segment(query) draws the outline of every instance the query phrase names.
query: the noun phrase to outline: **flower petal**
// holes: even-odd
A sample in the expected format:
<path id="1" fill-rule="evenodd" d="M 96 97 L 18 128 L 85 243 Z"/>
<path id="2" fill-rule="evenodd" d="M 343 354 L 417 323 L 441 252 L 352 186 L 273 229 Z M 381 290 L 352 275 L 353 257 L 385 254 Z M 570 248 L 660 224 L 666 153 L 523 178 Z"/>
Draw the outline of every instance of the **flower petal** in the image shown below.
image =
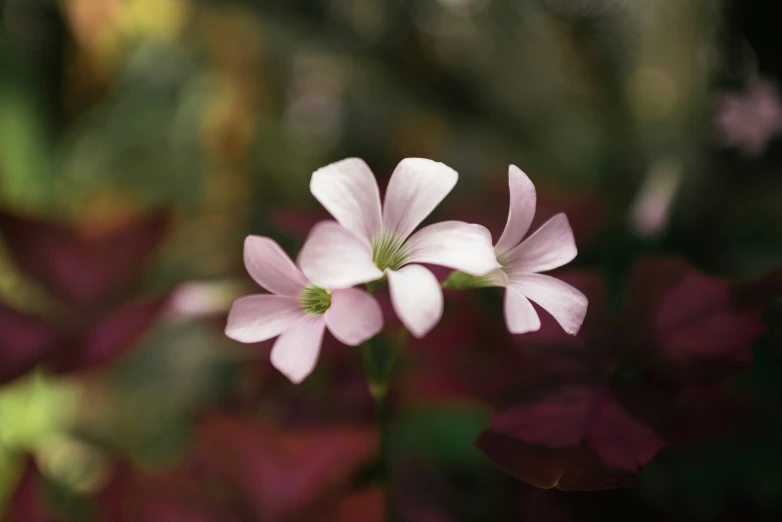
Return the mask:
<path id="1" fill-rule="evenodd" d="M 310 184 L 310 191 L 316 198 L 342 226 L 369 241 L 381 228 L 381 206 L 379 190 L 373 173 L 363 160 L 356 158 L 348 158 L 319 169 L 313 173 Z"/>
<path id="2" fill-rule="evenodd" d="M 356 346 L 379 333 L 383 326 L 383 319 L 381 307 L 374 297 L 362 289 L 354 288 L 333 290 L 331 304 L 325 315 L 325 321 L 330 331 L 338 341 L 350 346 Z"/>
<path id="3" fill-rule="evenodd" d="M 394 310 L 402 322 L 415 337 L 420 338 L 426 335 L 439 321 L 443 312 L 443 295 L 437 278 L 427 269 L 419 265 L 408 265 L 396 271 L 387 270 L 388 280 L 391 299 Z"/>
<path id="4" fill-rule="evenodd" d="M 588 305 L 588 299 L 583 293 L 570 285 L 553 277 L 540 274 L 526 274 L 513 280 L 508 288 L 515 288 L 551 314 L 567 333 L 573 335 L 577 334 L 585 317 Z"/>
<path id="5" fill-rule="evenodd" d="M 283 333 L 276 341 L 271 352 L 271 361 L 273 366 L 287 377 L 295 384 L 301 383 L 314 369 L 320 352 L 325 325 L 323 317 L 304 316 L 294 326 Z"/>
<path id="6" fill-rule="evenodd" d="M 297 296 L 308 281 L 281 247 L 273 240 L 267 237 L 250 235 L 244 241 L 244 264 L 251 277 L 261 286 L 272 293 L 287 296 Z"/>
<path id="7" fill-rule="evenodd" d="M 521 334 L 539 330 L 541 325 L 539 317 L 529 300 L 516 288 L 509 286 L 505 292 L 505 297 L 504 312 L 506 324 L 509 332 L 515 334 Z"/>
<path id="8" fill-rule="evenodd" d="M 300 308 L 298 301 L 295 297 L 270 295 L 250 295 L 238 299 L 234 301 L 229 312 L 225 333 L 230 338 L 243 343 L 252 343 L 267 340 L 280 334 L 292 326 L 296 321 L 304 316 L 304 312 Z"/>
<path id="9" fill-rule="evenodd" d="M 493 270 L 487 277 L 490 282 L 491 282 L 491 286 L 507 287 L 509 283 L 509 279 L 508 276 L 502 268 Z"/>
<path id="10" fill-rule="evenodd" d="M 553 217 L 519 245 L 508 252 L 507 256 L 509 260 L 506 267 L 511 274 L 522 272 L 542 272 L 559 267 L 573 260 L 578 255 L 571 227 L 565 214 L 560 213 Z"/>
<path id="11" fill-rule="evenodd" d="M 328 289 L 341 288 L 348 288 L 355 285 L 372 281 L 382 278 L 383 274 L 373 262 L 371 248 L 368 243 L 334 221 L 325 221 L 314 226 L 303 247 L 299 256 L 299 263 L 305 275 L 313 282 Z"/>
<path id="12" fill-rule="evenodd" d="M 498 255 L 504 254 L 520 243 L 522 239 L 528 231 L 535 214 L 536 206 L 536 191 L 534 185 L 526 174 L 514 165 L 510 165 L 509 172 L 510 203 L 508 219 L 504 230 L 495 248 Z"/>
<path id="13" fill-rule="evenodd" d="M 491 234 L 485 227 L 458 221 L 447 221 L 427 226 L 412 235 L 405 246 L 409 249 L 408 262 L 429 263 L 444 266 L 465 272 L 472 275 L 481 276 L 502 266 L 497 262 L 491 242 Z"/>
<path id="14" fill-rule="evenodd" d="M 406 158 L 399 163 L 392 175 L 386 191 L 383 212 L 383 226 L 387 231 L 392 232 L 404 239 L 408 237 L 415 229 L 434 209 L 454 187 L 458 179 L 458 174 L 448 166 L 431 160 L 418 158 Z"/>

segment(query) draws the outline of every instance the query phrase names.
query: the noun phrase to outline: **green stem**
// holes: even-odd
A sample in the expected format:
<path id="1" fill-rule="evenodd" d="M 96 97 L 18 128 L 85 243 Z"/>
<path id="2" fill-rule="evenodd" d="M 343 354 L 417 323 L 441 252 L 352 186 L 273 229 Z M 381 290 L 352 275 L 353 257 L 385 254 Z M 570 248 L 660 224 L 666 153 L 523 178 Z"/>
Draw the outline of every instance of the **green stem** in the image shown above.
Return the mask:
<path id="1" fill-rule="evenodd" d="M 385 521 L 390 522 L 394 521 L 393 498 L 393 472 L 391 458 L 390 436 L 391 432 L 387 398 L 392 374 L 396 359 L 402 345 L 406 341 L 407 331 L 403 330 L 396 342 L 390 342 L 378 336 L 364 343 L 361 350 L 368 383 L 369 390 L 375 402 L 376 419 L 378 434 L 378 448 L 380 456 L 379 464 L 382 484 L 384 493 Z"/>
<path id="2" fill-rule="evenodd" d="M 379 464 L 384 499 L 383 503 L 385 516 L 384 515 L 385 522 L 391 522 L 394 520 L 393 505 L 393 481 L 391 465 L 390 438 L 390 418 L 388 410 L 387 395 L 379 395 L 375 397 L 375 403 L 376 421 L 378 433 L 378 442 L 380 459 Z"/>

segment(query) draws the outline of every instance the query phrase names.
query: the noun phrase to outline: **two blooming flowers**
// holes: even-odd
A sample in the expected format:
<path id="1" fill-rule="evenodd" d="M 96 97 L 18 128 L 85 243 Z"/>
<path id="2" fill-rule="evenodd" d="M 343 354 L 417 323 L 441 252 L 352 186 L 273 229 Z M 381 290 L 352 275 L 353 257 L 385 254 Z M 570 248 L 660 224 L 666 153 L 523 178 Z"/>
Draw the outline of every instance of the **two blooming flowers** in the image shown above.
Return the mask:
<path id="1" fill-rule="evenodd" d="M 536 208 L 536 190 L 527 176 L 515 166 L 509 167 L 510 209 L 505 229 L 494 247 L 490 233 L 484 226 L 457 221 L 444 221 L 415 230 L 454 187 L 459 175 L 444 164 L 414 157 L 401 161 L 391 176 L 382 205 L 375 176 L 362 160 L 351 157 L 320 169 L 311 176 L 310 191 L 337 221 L 322 221 L 313 227 L 295 264 L 273 239 L 249 235 L 244 244 L 244 264 L 254 280 L 271 293 L 246 296 L 235 300 L 229 313 L 225 334 L 239 342 L 254 343 L 277 337 L 271 353 L 272 364 L 296 384 L 305 379 L 315 367 L 326 327 L 339 342 L 355 347 L 380 332 L 384 324 L 380 306 L 372 295 L 356 285 L 387 279 L 392 307 L 406 328 L 416 337 L 424 337 L 439 321 L 443 312 L 442 286 L 432 272 L 420 263 L 444 266 L 457 271 L 453 287 L 497 286 L 505 288 L 504 316 L 509 332 L 520 334 L 540 329 L 540 320 L 531 300 L 552 315 L 567 333 L 576 334 L 586 314 L 587 299 L 581 292 L 562 281 L 541 273 L 562 266 L 575 258 L 577 251 L 570 225 L 564 214 L 554 216 L 526 239 Z"/>

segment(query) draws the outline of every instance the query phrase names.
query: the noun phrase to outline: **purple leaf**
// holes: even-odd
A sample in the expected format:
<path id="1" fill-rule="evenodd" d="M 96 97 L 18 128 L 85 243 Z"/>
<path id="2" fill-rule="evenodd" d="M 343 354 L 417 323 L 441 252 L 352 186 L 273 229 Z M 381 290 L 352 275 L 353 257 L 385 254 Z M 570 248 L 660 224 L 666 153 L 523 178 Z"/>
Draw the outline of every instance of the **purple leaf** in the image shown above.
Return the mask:
<path id="1" fill-rule="evenodd" d="M 29 459 L 21 478 L 15 490 L 10 499 L 4 515 L 0 520 L 4 522 L 59 522 L 61 519 L 47 512 L 45 505 L 46 501 L 42 488 L 43 480 L 33 461 Z"/>
<path id="2" fill-rule="evenodd" d="M 381 498 L 376 491 L 370 490 L 354 495 L 344 495 L 346 487 L 357 471 L 376 453 L 376 440 L 371 430 L 351 427 L 315 428 L 306 431 L 288 432 L 246 418 L 217 414 L 204 419 L 197 428 L 196 442 L 182 461 L 174 467 L 156 471 L 134 469 L 128 465 L 120 467 L 98 499 L 99 520 L 107 522 L 156 521 L 230 522 L 248 520 L 317 522 L 380 521 Z"/>
<path id="3" fill-rule="evenodd" d="M 629 416 L 602 387 L 578 387 L 551 394 L 536 402 L 516 406 L 495 415 L 491 428 L 478 439 L 477 444 L 500 468 L 522 480 L 539 487 L 584 490 L 595 490 L 628 485 L 632 479 L 667 443 L 648 427 Z"/>
<path id="4" fill-rule="evenodd" d="M 42 221 L 0 212 L 0 231 L 4 235 L 11 255 L 20 270 L 38 282 L 54 296 L 68 304 L 84 308 L 89 308 L 125 290 L 139 275 L 148 259 L 165 234 L 169 219 L 166 213 L 156 213 L 126 224 L 108 233 L 90 235 L 54 222 Z"/>
<path id="5" fill-rule="evenodd" d="M 361 428 L 342 427 L 287 433 L 239 418 L 226 416 L 213 416 L 199 427 L 198 454 L 209 475 L 240 495 L 260 520 L 277 520 L 300 513 L 302 509 L 327 499 L 345 486 L 350 477 L 375 454 L 376 441 L 372 431 Z"/>
<path id="6" fill-rule="evenodd" d="M 168 294 L 148 299 L 129 303 L 111 312 L 71 338 L 69 345 L 55 354 L 51 361 L 50 365 L 53 370 L 60 373 L 102 366 L 115 360 L 136 343 L 150 328 L 162 311 L 168 299 Z"/>
<path id="7" fill-rule="evenodd" d="M 58 338 L 56 334 L 46 323 L 41 320 L 0 305 L 0 383 L 5 383 L 26 373 L 39 364 L 47 355 L 51 353 L 57 342 Z"/>
<path id="8" fill-rule="evenodd" d="M 637 265 L 627 286 L 624 310 L 619 324 L 620 356 L 638 361 L 651 368 L 684 381 L 714 381 L 732 375 L 750 363 L 752 346 L 764 333 L 763 309 L 773 296 L 782 292 L 782 286 L 775 277 L 749 282 L 732 281 L 702 274 L 679 259 L 673 258 L 646 259 Z"/>
<path id="9" fill-rule="evenodd" d="M 766 331 L 761 315 L 767 302 L 782 289 L 778 275 L 752 282 L 734 282 L 703 275 L 679 259 L 661 258 L 642 261 L 631 276 L 626 293 L 625 307 L 615 320 L 604 305 L 604 291 L 588 284 L 580 286 L 590 299 L 590 310 L 575 343 L 551 334 L 544 316 L 541 331 L 520 338 L 528 355 L 527 368 L 515 370 L 516 379 L 508 381 L 501 405 L 490 428 L 476 443 L 500 468 L 533 485 L 566 489 L 593 490 L 629 485 L 636 474 L 663 448 L 671 444 L 692 443 L 724 435 L 746 416 L 746 406 L 732 394 L 725 383 L 749 362 L 753 343 Z"/>

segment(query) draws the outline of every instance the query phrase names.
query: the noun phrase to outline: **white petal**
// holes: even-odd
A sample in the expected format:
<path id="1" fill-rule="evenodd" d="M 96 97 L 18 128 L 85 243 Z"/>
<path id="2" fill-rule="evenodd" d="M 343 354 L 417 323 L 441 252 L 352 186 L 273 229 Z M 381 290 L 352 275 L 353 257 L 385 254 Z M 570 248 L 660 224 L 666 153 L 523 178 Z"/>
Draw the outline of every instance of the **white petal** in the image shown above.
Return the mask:
<path id="1" fill-rule="evenodd" d="M 317 170 L 312 176 L 310 186 L 311 192 L 315 197 L 341 225 L 369 241 L 381 228 L 381 207 L 379 191 L 375 177 L 364 161 L 358 158 L 348 158 Z"/>
<path id="2" fill-rule="evenodd" d="M 411 236 L 405 246 L 409 249 L 408 262 L 429 263 L 444 266 L 465 272 L 472 275 L 481 276 L 501 266 L 497 261 L 491 242 L 491 234 L 485 227 L 458 221 L 447 221 L 428 226 L 423 228 Z"/>
<path id="3" fill-rule="evenodd" d="M 510 206 L 508 218 L 505 229 L 495 247 L 498 255 L 504 254 L 520 243 L 522 239 L 528 231 L 535 214 L 536 206 L 536 191 L 534 185 L 526 174 L 514 165 L 510 165 L 509 171 Z"/>
<path id="4" fill-rule="evenodd" d="M 542 272 L 559 267 L 573 260 L 578 253 L 572 231 L 566 216 L 561 213 L 553 217 L 519 245 L 507 253 L 508 260 L 506 267 L 511 274 L 521 272 Z"/>
<path id="5" fill-rule="evenodd" d="M 573 335 L 577 334 L 582 324 L 586 314 L 588 305 L 588 299 L 584 294 L 572 286 L 553 277 L 540 274 L 527 274 L 514 279 L 508 288 L 514 288 L 521 292 L 529 299 L 535 302 L 552 315 L 567 333 Z"/>
<path id="6" fill-rule="evenodd" d="M 436 277 L 427 269 L 419 265 L 408 265 L 396 271 L 387 270 L 390 294 L 393 307 L 397 315 L 413 336 L 420 338 L 426 335 L 439 321 L 443 312 L 443 297 L 440 285 Z"/>
<path id="7" fill-rule="evenodd" d="M 325 221 L 315 225 L 305 243 L 299 256 L 299 262 L 303 272 L 313 282 L 325 288 L 331 289 L 338 288 L 346 288 L 359 284 L 379 279 L 384 275 L 375 265 L 372 259 L 371 247 L 368 243 L 334 221 Z"/>
<path id="8" fill-rule="evenodd" d="M 325 315 L 325 320 L 329 329 L 336 339 L 349 346 L 356 346 L 379 333 L 383 326 L 383 319 L 381 307 L 374 297 L 362 289 L 354 288 L 334 290 L 331 299 L 331 304 Z"/>
<path id="9" fill-rule="evenodd" d="M 508 286 L 505 292 L 505 299 L 504 312 L 506 324 L 509 332 L 516 334 L 521 334 L 539 330 L 541 325 L 539 317 L 529 300 L 517 289 L 512 286 Z"/>
<path id="10" fill-rule="evenodd" d="M 394 171 L 389 182 L 386 192 L 383 210 L 383 227 L 387 230 L 394 233 L 403 239 L 408 237 L 415 229 L 434 209 L 454 187 L 458 179 L 458 174 L 448 166 L 431 160 L 418 158 L 408 158 L 401 161 Z"/>
<path id="11" fill-rule="evenodd" d="M 262 287 L 275 294 L 290 296 L 296 296 L 308 282 L 299 269 L 281 247 L 273 240 L 267 237 L 250 235 L 244 241 L 244 264 L 251 277 Z"/>
<path id="12" fill-rule="evenodd" d="M 275 343 L 271 352 L 271 359 L 272 365 L 287 377 L 295 384 L 302 382 L 314 369 L 320 352 L 325 325 L 323 317 L 306 316 L 298 321 L 294 326 L 282 334 Z"/>
<path id="13" fill-rule="evenodd" d="M 259 342 L 273 338 L 289 328 L 304 315 L 295 297 L 271 295 L 250 295 L 235 300 L 230 309 L 225 330 L 225 334 L 230 338 L 240 342 L 249 343 Z"/>

